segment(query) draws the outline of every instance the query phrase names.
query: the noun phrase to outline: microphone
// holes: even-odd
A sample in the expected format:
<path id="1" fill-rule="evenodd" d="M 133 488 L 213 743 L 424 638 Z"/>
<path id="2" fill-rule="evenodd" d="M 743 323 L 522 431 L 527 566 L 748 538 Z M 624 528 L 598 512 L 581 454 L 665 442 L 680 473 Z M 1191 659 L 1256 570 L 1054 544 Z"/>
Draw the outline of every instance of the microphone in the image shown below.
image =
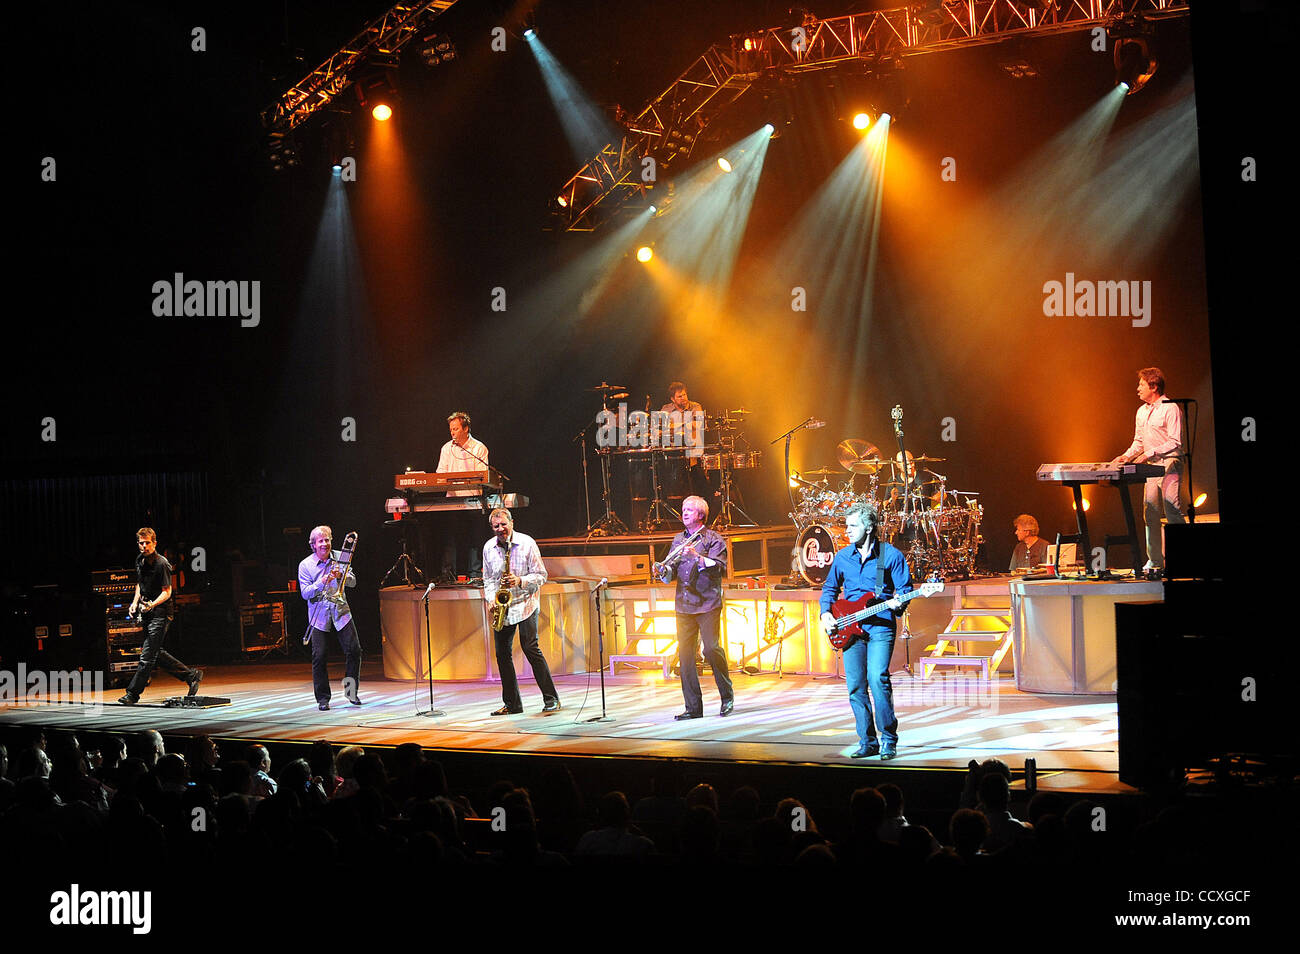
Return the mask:
<path id="1" fill-rule="evenodd" d="M 430 593 L 436 586 L 436 582 L 430 582 L 426 590 L 421 599 L 426 599 Z"/>
<path id="2" fill-rule="evenodd" d="M 608 585 L 608 577 L 602 577 L 596 587 L 597 590 Z"/>
<path id="3" fill-rule="evenodd" d="M 826 426 L 826 422 L 814 418 L 810 418 L 806 426 L 806 429 L 817 429 Z"/>

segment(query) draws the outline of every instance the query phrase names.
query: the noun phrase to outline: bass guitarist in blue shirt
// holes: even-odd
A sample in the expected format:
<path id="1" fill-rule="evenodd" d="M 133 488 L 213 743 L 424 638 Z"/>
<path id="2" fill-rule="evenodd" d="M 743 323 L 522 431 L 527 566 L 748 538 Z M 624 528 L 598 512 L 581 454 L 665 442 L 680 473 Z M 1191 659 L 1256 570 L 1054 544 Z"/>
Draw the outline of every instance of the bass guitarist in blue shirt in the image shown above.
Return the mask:
<path id="1" fill-rule="evenodd" d="M 842 650 L 846 682 L 860 744 L 851 757 L 862 758 L 879 755 L 883 761 L 896 757 L 898 733 L 889 670 L 895 638 L 895 618 L 903 612 L 902 596 L 912 590 L 909 569 L 902 551 L 877 538 L 878 514 L 871 505 L 857 505 L 846 514 L 846 527 L 851 544 L 836 553 L 824 583 L 820 602 L 822 628 L 829 634 L 835 627 L 835 617 L 830 611 L 836 599 L 858 600 L 870 594 L 886 600 L 890 611 L 875 615 L 862 624 L 865 632 Z M 871 698 L 875 703 L 874 722 Z"/>

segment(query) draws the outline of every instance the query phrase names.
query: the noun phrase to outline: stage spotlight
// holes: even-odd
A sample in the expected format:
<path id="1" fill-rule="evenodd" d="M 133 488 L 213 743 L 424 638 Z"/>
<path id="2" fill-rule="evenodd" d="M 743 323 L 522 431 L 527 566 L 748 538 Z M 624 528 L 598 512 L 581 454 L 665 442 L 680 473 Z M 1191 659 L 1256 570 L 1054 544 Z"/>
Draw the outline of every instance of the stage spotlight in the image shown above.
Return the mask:
<path id="1" fill-rule="evenodd" d="M 1089 511 L 1091 504 L 1089 499 L 1085 498 L 1083 500 L 1083 508 L 1085 512 Z M 1071 505 L 1073 510 L 1077 511 L 1077 506 L 1073 501 Z"/>
<path id="2" fill-rule="evenodd" d="M 558 205 L 562 208 L 567 208 L 569 204 L 567 198 L 563 195 L 559 195 L 556 200 Z"/>
<path id="3" fill-rule="evenodd" d="M 1200 508 L 1205 502 L 1208 497 L 1208 494 L 1203 492 L 1196 497 L 1193 506 L 1196 508 Z"/>
<path id="4" fill-rule="evenodd" d="M 374 106 L 372 113 L 373 118 L 379 121 L 386 121 L 391 118 L 393 110 L 387 104 L 379 103 Z"/>
<path id="5" fill-rule="evenodd" d="M 788 482 L 790 487 L 797 489 L 800 485 L 799 475 L 797 471 L 790 473 Z"/>
<path id="6" fill-rule="evenodd" d="M 719 157 L 717 161 L 718 167 L 725 173 L 730 173 L 732 170 L 732 164 L 724 157 Z"/>
<path id="7" fill-rule="evenodd" d="M 535 31 L 530 28 L 525 30 L 523 35 L 526 40 L 532 40 L 535 36 Z"/>
<path id="8" fill-rule="evenodd" d="M 852 124 L 856 130 L 864 130 L 870 125 L 871 121 L 870 115 L 864 112 L 859 112 L 853 116 Z"/>
<path id="9" fill-rule="evenodd" d="M 650 205 L 648 209 L 649 213 L 652 215 L 656 214 L 657 210 L 656 205 Z"/>
<path id="10" fill-rule="evenodd" d="M 1132 95 L 1141 90 L 1153 76 L 1158 67 L 1158 61 L 1149 52 L 1146 39 L 1142 37 L 1115 39 L 1114 54 L 1116 73 L 1116 85 L 1124 87 L 1127 95 Z"/>
<path id="11" fill-rule="evenodd" d="M 341 164 L 336 163 L 332 165 L 332 175 L 336 177 L 341 176 L 342 168 Z"/>
<path id="12" fill-rule="evenodd" d="M 653 257 L 653 249 L 649 246 L 641 246 L 636 253 L 636 257 L 639 262 L 646 263 L 650 261 Z"/>
<path id="13" fill-rule="evenodd" d="M 422 39 L 418 48 L 419 55 L 426 66 L 432 68 L 442 63 L 449 62 L 457 58 L 457 51 L 449 37 L 435 33 L 427 36 Z"/>

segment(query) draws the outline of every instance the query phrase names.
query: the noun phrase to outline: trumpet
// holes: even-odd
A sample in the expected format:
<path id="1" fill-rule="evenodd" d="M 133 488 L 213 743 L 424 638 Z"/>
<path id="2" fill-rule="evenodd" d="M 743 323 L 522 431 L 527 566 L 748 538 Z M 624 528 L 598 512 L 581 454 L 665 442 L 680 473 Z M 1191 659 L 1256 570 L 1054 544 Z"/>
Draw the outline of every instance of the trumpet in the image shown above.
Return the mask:
<path id="1" fill-rule="evenodd" d="M 682 551 L 696 543 L 703 534 L 706 528 L 701 526 L 693 535 L 671 551 L 662 562 L 657 562 L 652 565 L 652 572 L 655 577 L 665 582 L 670 575 L 673 568 L 680 558 L 679 555 Z"/>

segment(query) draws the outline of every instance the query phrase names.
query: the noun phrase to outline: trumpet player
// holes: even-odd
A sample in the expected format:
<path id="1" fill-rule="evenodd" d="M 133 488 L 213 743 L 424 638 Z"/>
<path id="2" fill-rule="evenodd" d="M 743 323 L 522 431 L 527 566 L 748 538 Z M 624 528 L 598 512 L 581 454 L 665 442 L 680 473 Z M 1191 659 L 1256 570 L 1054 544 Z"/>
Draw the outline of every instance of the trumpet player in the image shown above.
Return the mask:
<path id="1" fill-rule="evenodd" d="M 734 709 L 734 691 L 729 675 L 727 658 L 720 639 L 720 625 L 722 606 L 722 580 L 727 571 L 726 541 L 722 536 L 706 527 L 708 503 L 698 495 L 684 498 L 681 511 L 684 529 L 673 541 L 673 546 L 664 562 L 655 565 L 656 576 L 665 583 L 676 577 L 675 605 L 681 684 L 686 708 L 675 720 L 697 719 L 703 717 L 703 700 L 695 661 L 697 644 L 702 637 L 705 657 L 710 664 L 721 699 L 720 716 L 728 716 Z"/>
<path id="2" fill-rule="evenodd" d="M 508 509 L 498 508 L 491 512 L 489 519 L 494 536 L 483 547 L 484 598 L 491 609 L 496 606 L 498 593 L 504 591 L 510 595 L 503 626 L 494 632 L 496 661 L 502 687 L 503 706 L 490 714 L 499 716 L 524 712 L 513 660 L 513 646 L 516 633 L 543 697 L 543 714 L 550 714 L 561 710 L 561 704 L 546 660 L 538 645 L 539 592 L 548 577 L 536 543 L 532 537 L 514 530 L 513 521 Z"/>
<path id="3" fill-rule="evenodd" d="M 332 529 L 322 524 L 312 530 L 309 539 L 312 553 L 299 563 L 298 574 L 299 591 L 308 604 L 309 624 L 308 635 L 311 646 L 314 693 L 319 708 L 322 712 L 330 708 L 331 693 L 327 662 L 327 635 L 330 629 L 335 630 L 345 659 L 344 695 L 352 705 L 360 706 L 359 681 L 361 654 L 359 640 L 350 609 L 345 599 L 329 598 L 346 594 L 346 587 L 356 586 L 356 579 L 350 567 L 345 572 L 337 562 L 338 553 L 332 549 Z"/>

